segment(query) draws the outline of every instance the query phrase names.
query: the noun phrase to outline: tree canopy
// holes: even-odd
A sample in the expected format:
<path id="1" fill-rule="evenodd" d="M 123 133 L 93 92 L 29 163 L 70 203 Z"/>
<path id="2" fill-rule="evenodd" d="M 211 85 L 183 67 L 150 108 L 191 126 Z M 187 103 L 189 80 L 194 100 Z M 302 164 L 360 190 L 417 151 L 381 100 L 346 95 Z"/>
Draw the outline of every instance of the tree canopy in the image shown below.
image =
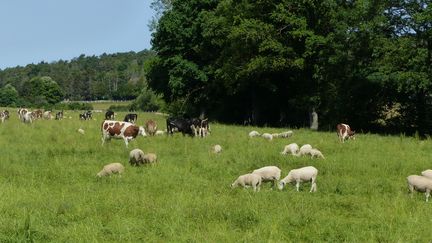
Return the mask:
<path id="1" fill-rule="evenodd" d="M 432 14 L 430 0 L 389 0 L 379 1 L 369 0 L 351 1 L 329 0 L 284 0 L 280 1 L 268 0 L 251 1 L 215 0 L 165 1 L 159 0 L 152 3 L 157 8 L 159 17 L 154 25 L 152 44 L 157 55 L 149 61 L 146 74 L 151 88 L 162 95 L 168 103 L 180 108 L 177 113 L 197 115 L 204 112 L 214 119 L 231 122 L 251 121 L 255 124 L 302 126 L 308 122 L 308 113 L 314 109 L 319 113 L 321 126 L 332 128 L 337 122 L 346 122 L 362 129 L 405 131 L 425 133 L 432 128 L 432 114 L 431 89 L 432 77 L 431 52 Z"/>

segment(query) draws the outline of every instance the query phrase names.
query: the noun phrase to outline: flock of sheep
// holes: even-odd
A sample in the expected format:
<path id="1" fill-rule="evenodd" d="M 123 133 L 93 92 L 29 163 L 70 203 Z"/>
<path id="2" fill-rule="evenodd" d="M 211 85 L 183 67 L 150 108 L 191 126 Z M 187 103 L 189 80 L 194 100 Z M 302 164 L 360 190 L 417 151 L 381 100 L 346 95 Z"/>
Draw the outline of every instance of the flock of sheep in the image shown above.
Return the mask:
<path id="1" fill-rule="evenodd" d="M 129 163 L 133 166 L 137 166 L 149 164 L 153 164 L 157 162 L 157 155 L 153 153 L 149 153 L 145 154 L 141 149 L 133 149 L 129 154 Z M 99 177 L 107 176 L 111 176 L 113 174 L 119 174 L 119 175 L 123 173 L 125 168 L 124 167 L 121 163 L 112 163 L 105 165 L 102 169 L 97 175 Z"/>
<path id="2" fill-rule="evenodd" d="M 275 166 L 268 166 L 255 170 L 250 173 L 239 176 L 231 185 L 232 188 L 239 186 L 246 188 L 248 187 L 252 187 L 254 191 L 259 191 L 262 183 L 270 181 L 273 189 L 274 183 L 278 183 L 278 187 L 281 191 L 286 184 L 296 182 L 296 190 L 299 191 L 300 182 L 311 182 L 311 187 L 310 192 L 316 192 L 316 179 L 319 171 L 313 165 L 291 170 L 286 177 L 279 181 L 281 174 L 281 170 Z M 422 172 L 421 175 L 411 175 L 407 177 L 408 187 L 412 197 L 414 191 L 425 192 L 426 200 L 428 202 L 432 188 L 432 170 L 429 169 Z M 299 156 L 310 155 L 312 159 L 315 158 L 325 158 L 321 152 L 317 149 L 312 147 L 310 144 L 306 144 L 300 147 L 296 143 L 292 143 L 285 146 L 281 154 L 284 155 L 290 154 L 294 156 Z M 275 134 L 265 133 L 261 135 L 258 131 L 251 131 L 248 137 L 262 137 L 266 139 L 271 140 L 276 137 L 292 137 L 292 131 L 285 132 L 280 134 Z M 338 130 L 338 135 L 340 134 Z"/>

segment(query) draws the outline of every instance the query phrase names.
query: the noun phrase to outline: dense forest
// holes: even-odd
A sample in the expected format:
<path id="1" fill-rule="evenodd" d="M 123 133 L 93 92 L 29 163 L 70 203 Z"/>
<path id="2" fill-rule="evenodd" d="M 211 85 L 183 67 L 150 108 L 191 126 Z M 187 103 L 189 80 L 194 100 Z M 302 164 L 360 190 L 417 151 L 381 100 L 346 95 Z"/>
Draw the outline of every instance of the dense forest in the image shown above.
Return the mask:
<path id="1" fill-rule="evenodd" d="M 412 133 L 417 131 L 424 134 L 432 130 L 432 64 L 432 8 L 430 0 L 275 0 L 242 1 L 224 0 L 155 0 L 152 5 L 158 14 L 153 23 L 154 32 L 152 46 L 157 55 L 150 61 L 147 75 L 150 86 L 158 93 L 162 93 L 165 100 L 185 114 L 198 114 L 205 113 L 210 117 L 223 121 L 240 123 L 247 121 L 261 125 L 303 126 L 308 124 L 310 111 L 314 110 L 318 113 L 321 129 L 332 129 L 337 122 L 347 122 L 357 129 L 391 131 Z"/>
<path id="2" fill-rule="evenodd" d="M 34 97 L 42 92 L 30 84 L 36 83 L 41 84 L 40 79 L 44 80 L 48 79 L 58 84 L 60 91 L 57 95 L 60 99 L 73 100 L 104 100 L 108 99 L 121 100 L 129 100 L 137 98 L 147 83 L 144 73 L 144 62 L 155 54 L 151 51 L 145 50 L 137 53 L 133 52 L 112 54 L 103 54 L 99 56 L 88 56 L 82 55 L 69 61 L 62 60 L 51 63 L 42 62 L 37 64 L 30 64 L 23 67 L 7 68 L 4 70 L 0 70 L 0 88 L 3 87 L 3 92 L 10 91 L 15 89 L 21 99 L 18 103 L 42 104 L 46 101 L 48 103 L 58 102 L 58 100 L 34 100 Z M 6 100 L 4 105 L 11 105 Z M 5 98 L 10 96 L 3 95 Z"/>
<path id="3" fill-rule="evenodd" d="M 231 123 L 299 127 L 308 125 L 311 111 L 316 111 L 319 117 L 320 129 L 333 129 L 335 124 L 341 122 L 350 123 L 356 130 L 429 134 L 432 128 L 432 8 L 430 0 L 260 0 L 256 1 L 246 0 L 237 1 L 229 0 L 154 0 L 151 5 L 157 12 L 151 25 L 152 31 L 152 50 L 96 56 L 81 56 L 70 61 L 60 61 L 52 63 L 42 63 L 0 70 L 0 104 L 11 104 L 15 98 L 19 104 L 44 104 L 60 100 L 135 99 L 141 104 L 158 103 L 162 98 L 165 102 L 164 109 L 172 114 L 192 116 L 204 115 L 214 120 Z M 36 97 L 45 90 L 56 95 Z M 152 110 L 162 107 L 157 105 L 143 110 Z M 34 94 L 30 90 L 40 90 Z"/>

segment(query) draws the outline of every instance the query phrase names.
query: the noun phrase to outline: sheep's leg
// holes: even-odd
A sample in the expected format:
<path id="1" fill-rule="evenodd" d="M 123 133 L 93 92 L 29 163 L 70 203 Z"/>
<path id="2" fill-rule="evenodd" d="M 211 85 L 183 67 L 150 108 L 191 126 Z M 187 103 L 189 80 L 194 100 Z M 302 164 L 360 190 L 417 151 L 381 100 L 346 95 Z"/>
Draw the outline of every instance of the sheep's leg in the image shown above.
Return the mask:
<path id="1" fill-rule="evenodd" d="M 128 148 L 128 139 L 126 138 L 124 138 L 124 143 L 125 141 L 126 148 Z"/>
<path id="2" fill-rule="evenodd" d="M 314 176 L 312 179 L 312 183 L 310 192 L 316 192 L 316 179 Z"/>
<path id="3" fill-rule="evenodd" d="M 296 187 L 297 193 L 299 191 L 300 183 L 300 181 L 297 181 L 296 183 Z"/>
<path id="4" fill-rule="evenodd" d="M 430 190 L 429 189 L 425 191 L 427 192 L 425 193 L 426 197 L 426 202 L 428 202 L 430 195 Z"/>
<path id="5" fill-rule="evenodd" d="M 414 186 L 412 185 L 408 185 L 410 193 L 410 197 L 413 198 Z"/>

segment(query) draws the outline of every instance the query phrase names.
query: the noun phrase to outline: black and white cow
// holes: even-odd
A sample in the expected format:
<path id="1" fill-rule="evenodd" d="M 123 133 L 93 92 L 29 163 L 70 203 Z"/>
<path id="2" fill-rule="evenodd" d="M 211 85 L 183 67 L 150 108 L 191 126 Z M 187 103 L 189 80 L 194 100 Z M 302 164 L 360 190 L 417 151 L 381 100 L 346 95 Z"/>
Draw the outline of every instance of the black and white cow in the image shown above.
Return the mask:
<path id="1" fill-rule="evenodd" d="M 79 114 L 80 121 L 81 120 L 88 120 L 92 119 L 92 113 L 90 110 L 83 113 L 84 114 Z"/>
<path id="2" fill-rule="evenodd" d="M 56 113 L 55 120 L 62 120 L 63 118 L 63 113 L 64 115 L 63 111 L 64 110 L 61 111 Z"/>
<path id="3" fill-rule="evenodd" d="M 138 115 L 134 113 L 130 113 L 126 115 L 125 116 L 124 121 L 127 122 L 136 123 Z"/>

